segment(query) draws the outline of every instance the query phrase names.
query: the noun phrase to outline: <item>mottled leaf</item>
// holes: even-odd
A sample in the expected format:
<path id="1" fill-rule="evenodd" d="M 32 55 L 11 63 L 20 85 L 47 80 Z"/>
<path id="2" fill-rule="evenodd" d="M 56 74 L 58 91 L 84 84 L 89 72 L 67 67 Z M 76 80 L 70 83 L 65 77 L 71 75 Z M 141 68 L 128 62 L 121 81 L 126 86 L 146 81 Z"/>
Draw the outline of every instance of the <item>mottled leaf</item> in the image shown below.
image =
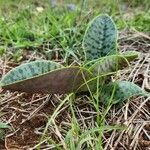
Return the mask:
<path id="1" fill-rule="evenodd" d="M 117 44 L 116 45 L 117 37 L 117 32 L 116 27 L 112 19 L 107 15 L 102 15 L 98 16 L 94 19 L 93 20 L 89 25 L 86 31 L 83 42 L 83 46 L 85 51 L 86 59 L 88 61 L 90 61 L 94 59 L 97 59 L 104 56 L 112 54 L 116 54 Z"/>
<path id="2" fill-rule="evenodd" d="M 109 83 L 109 84 L 104 86 L 101 92 L 101 99 L 105 104 L 109 104 L 108 103 L 112 98 L 112 103 L 114 104 L 119 102 L 123 102 L 125 100 L 130 98 L 134 96 L 150 96 L 150 95 L 149 95 L 143 90 L 138 86 L 135 84 L 131 82 L 125 81 L 115 81 L 117 82 Z"/>
<path id="3" fill-rule="evenodd" d="M 35 61 L 23 64 L 13 69 L 4 76 L 1 81 L 1 84 L 0 84 L 2 87 L 7 85 L 15 83 L 20 81 L 29 79 L 35 77 L 42 75 L 48 72 L 56 69 L 64 67 L 60 64 L 55 62 L 43 60 L 38 60 L 36 61 Z"/>
<path id="4" fill-rule="evenodd" d="M 94 65 L 93 63 L 94 61 L 90 63 L 93 64 L 89 69 L 90 71 L 94 73 L 94 75 L 100 75 L 109 73 L 118 71 L 118 70 L 122 69 L 127 66 L 128 66 L 130 61 L 132 61 L 137 58 L 139 53 L 134 51 L 128 51 L 128 52 L 118 55 L 112 55 L 104 57 L 103 57 L 100 59 L 95 61 Z M 88 64 L 89 66 L 91 65 L 89 64 Z"/>
<path id="5" fill-rule="evenodd" d="M 126 66 L 128 66 L 128 62 L 126 58 L 120 55 L 110 55 L 112 56 L 108 56 L 104 57 L 98 61 L 88 69 L 93 73 L 95 74 L 93 75 L 103 75 L 108 73 L 115 72 L 121 69 Z"/>
<path id="6" fill-rule="evenodd" d="M 79 67 L 72 67 L 60 68 L 62 67 L 61 64 L 58 68 L 58 65 L 54 66 L 51 69 L 51 65 L 50 65 L 50 69 L 46 70 L 43 66 L 43 70 L 45 71 L 40 71 L 42 70 L 42 66 L 38 65 L 36 72 L 32 70 L 34 67 L 33 66 L 38 64 L 31 63 L 27 63 L 16 68 L 9 73 L 2 79 L 1 84 L 3 89 L 7 90 L 24 92 L 31 93 L 55 93 L 62 94 L 66 93 L 75 92 L 83 83 L 84 85 L 85 80 L 89 80 L 92 76 L 92 74 L 88 71 Z M 19 73 L 19 69 L 22 68 L 26 68 L 24 72 L 18 75 L 20 75 L 21 76 L 18 80 L 14 80 L 13 76 L 13 72 L 14 74 Z M 25 71 L 29 70 L 25 67 L 26 65 L 31 67 L 28 72 L 29 75 L 26 77 L 30 77 L 28 78 L 24 78 Z M 48 68 L 49 65 L 48 64 L 46 68 Z M 31 69 L 32 71 L 32 73 L 30 73 Z M 52 61 L 50 64 L 53 64 Z M 9 79 L 9 80 L 7 79 L 8 77 Z M 33 75 L 34 73 L 34 77 Z"/>

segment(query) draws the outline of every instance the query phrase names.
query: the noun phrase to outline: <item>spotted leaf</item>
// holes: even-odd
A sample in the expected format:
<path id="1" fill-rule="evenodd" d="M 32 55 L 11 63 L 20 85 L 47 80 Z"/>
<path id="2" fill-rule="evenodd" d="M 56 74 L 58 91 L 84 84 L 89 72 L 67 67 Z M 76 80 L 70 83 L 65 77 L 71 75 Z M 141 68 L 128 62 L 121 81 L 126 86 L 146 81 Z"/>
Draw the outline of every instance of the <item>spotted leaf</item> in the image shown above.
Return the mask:
<path id="1" fill-rule="evenodd" d="M 44 74 L 48 72 L 56 69 L 64 67 L 61 64 L 50 61 L 42 60 L 38 60 L 36 61 L 35 61 L 23 64 L 13 69 L 4 76 L 4 78 L 2 78 L 1 82 L 1 86 L 4 86 L 15 83 L 16 82 L 23 81 L 21 80 L 26 80 L 31 78 L 36 77 L 40 75 Z"/>
<path id="2" fill-rule="evenodd" d="M 79 67 L 62 67 L 62 65 L 49 61 L 37 61 L 35 62 L 27 63 L 20 66 L 12 70 L 2 79 L 1 84 L 2 88 L 6 90 L 17 91 L 31 93 L 56 93 L 60 94 L 74 92 L 78 89 L 83 84 L 84 84 L 85 80 L 89 80 L 92 76 L 92 74 L 88 71 Z M 21 72 L 19 71 L 22 70 Z"/>
<path id="3" fill-rule="evenodd" d="M 126 58 L 120 55 L 110 55 L 112 56 L 108 56 L 104 57 L 98 61 L 89 68 L 90 71 L 94 73 L 94 75 L 103 75 L 109 73 L 115 72 L 119 70 L 125 66 L 128 66 L 128 62 Z"/>
<path id="4" fill-rule="evenodd" d="M 123 101 L 130 98 L 134 96 L 150 96 L 150 95 L 143 90 L 138 86 L 135 84 L 131 82 L 125 81 L 115 81 L 117 82 L 109 83 L 109 84 L 104 86 L 101 92 L 101 99 L 106 105 L 111 100 L 113 104 L 120 102 L 124 102 Z"/>
<path id="5" fill-rule="evenodd" d="M 86 31 L 83 41 L 83 45 L 85 52 L 87 62 L 88 61 L 90 61 L 94 59 L 97 59 L 104 56 L 112 54 L 116 54 L 117 44 L 116 45 L 117 39 L 117 32 L 116 27 L 112 19 L 107 15 L 99 15 L 101 16 L 97 16 L 89 25 Z"/>
<path id="6" fill-rule="evenodd" d="M 130 61 L 132 61 L 138 57 L 139 53 L 134 51 L 129 51 L 122 54 L 118 55 L 112 55 L 100 58 L 99 60 L 92 61 L 88 64 L 90 67 L 90 63 L 92 64 L 89 70 L 95 74 L 96 75 L 101 75 L 109 73 L 118 71 L 118 70 L 122 69 L 127 66 L 128 66 Z"/>

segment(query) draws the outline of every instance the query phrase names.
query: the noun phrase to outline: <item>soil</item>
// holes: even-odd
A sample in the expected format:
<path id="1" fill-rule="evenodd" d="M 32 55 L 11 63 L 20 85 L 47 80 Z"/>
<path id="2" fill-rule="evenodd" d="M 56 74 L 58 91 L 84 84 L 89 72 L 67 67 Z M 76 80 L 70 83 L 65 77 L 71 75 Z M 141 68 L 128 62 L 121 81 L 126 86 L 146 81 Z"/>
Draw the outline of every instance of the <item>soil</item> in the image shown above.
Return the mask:
<path id="1" fill-rule="evenodd" d="M 48 96 L 44 95 L 37 95 L 17 94 L 9 93 L 11 97 L 17 97 L 17 99 L 13 99 L 6 104 L 0 106 L 3 107 L 3 111 L 4 115 L 2 116 L 3 120 L 9 120 L 12 129 L 6 130 L 6 135 L 5 142 L 3 141 L 0 142 L 0 150 L 5 149 L 6 146 L 8 150 L 16 149 L 20 149 L 19 150 L 25 149 L 25 150 L 34 146 L 39 143 L 40 139 L 42 135 L 42 132 L 44 129 L 48 120 L 48 116 L 51 116 L 55 109 L 54 102 L 52 103 L 54 100 L 57 107 L 57 102 L 56 98 L 51 97 L 51 100 L 47 100 L 49 101 L 36 113 L 33 113 L 33 116 L 31 116 L 32 111 L 33 112 L 40 106 L 41 106 L 43 102 L 45 102 Z M 59 124 L 60 123 L 64 120 L 64 113 L 66 112 L 63 112 L 63 117 L 62 115 L 57 118 Z M 37 99 L 42 97 L 46 97 L 45 98 L 36 102 Z M 34 103 L 33 104 L 34 99 L 36 99 Z M 31 117 L 29 118 L 30 115 Z"/>

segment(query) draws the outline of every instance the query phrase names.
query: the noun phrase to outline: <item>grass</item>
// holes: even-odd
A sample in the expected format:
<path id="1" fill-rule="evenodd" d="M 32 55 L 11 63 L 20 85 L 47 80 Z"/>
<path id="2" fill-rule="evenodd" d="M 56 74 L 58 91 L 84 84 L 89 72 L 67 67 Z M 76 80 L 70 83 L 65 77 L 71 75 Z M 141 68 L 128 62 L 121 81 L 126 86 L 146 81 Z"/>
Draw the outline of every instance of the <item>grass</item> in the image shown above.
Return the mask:
<path id="1" fill-rule="evenodd" d="M 94 1 L 90 0 L 88 1 L 84 0 L 79 2 L 75 1 L 65 1 L 65 6 L 60 2 L 57 6 L 52 7 L 49 1 L 33 1 L 29 0 L 25 1 L 18 0 L 6 2 L 2 0 L 0 12 L 0 72 L 1 76 L 15 66 L 26 61 L 38 59 L 51 59 L 55 61 L 60 61 L 65 64 L 77 63 L 81 63 L 84 57 L 81 44 L 87 24 L 93 17 L 100 13 L 107 13 L 113 17 L 121 34 L 119 41 L 120 43 L 120 48 L 122 51 L 131 49 L 143 52 L 144 56 L 140 58 L 135 64 L 133 63 L 130 69 L 120 73 L 120 79 L 127 79 L 132 80 L 143 87 L 145 83 L 140 80 L 147 81 L 139 72 L 143 72 L 143 68 L 148 68 L 147 63 L 149 58 L 147 50 L 148 50 L 149 40 L 143 36 L 135 37 L 139 32 L 131 32 L 133 28 L 148 36 L 146 33 L 150 31 L 149 25 L 150 21 L 149 0 L 143 0 L 142 3 L 138 0 L 128 1 L 102 0 L 101 3 L 97 0 Z M 103 149 L 118 149 L 122 147 L 126 149 L 133 148 L 141 149 L 145 141 L 148 141 L 146 124 L 149 124 L 149 119 L 150 115 L 148 109 L 149 100 L 142 97 L 135 98 L 120 106 L 112 106 L 110 105 L 106 108 L 99 102 L 98 93 L 94 94 L 89 90 L 90 94 L 73 95 L 75 94 L 65 95 L 52 95 L 54 96 L 36 94 L 30 95 L 0 91 L 1 107 L 0 112 L 8 112 L 1 116 L 0 120 L 7 122 L 8 120 L 13 130 L 6 131 L 7 138 L 4 139 L 8 147 L 18 147 L 42 149 L 69 149 L 73 150 L 82 149 L 96 150 Z M 67 3 L 72 3 L 76 6 L 76 10 L 71 10 L 67 8 Z M 11 145 L 13 139 L 17 145 Z M 42 12 L 37 8 L 43 8 Z M 113 78 L 119 78 L 117 76 Z M 142 138 L 146 136 L 146 139 Z M 32 141 L 30 137 L 34 139 Z"/>
<path id="2" fill-rule="evenodd" d="M 24 4 L 24 2 L 20 1 L 19 6 L 14 3 L 10 1 L 10 4 L 7 5 L 2 3 L 2 6 L 5 8 L 1 13 L 0 22 L 0 34 L 2 38 L 1 51 L 1 56 L 5 52 L 8 47 L 15 49 L 15 61 L 17 56 L 20 58 L 21 52 L 19 53 L 20 49 L 38 49 L 39 47 L 47 45 L 51 47 L 45 48 L 43 53 L 46 53 L 46 58 L 48 55 L 51 59 L 52 52 L 48 49 L 62 49 L 61 53 L 62 57 L 66 59 L 73 56 L 73 59 L 80 59 L 82 53 L 79 50 L 81 46 L 81 42 L 83 38 L 83 34 L 85 30 L 87 24 L 91 18 L 100 13 L 107 13 L 111 15 L 116 21 L 119 29 L 125 28 L 127 26 L 135 27 L 141 31 L 149 31 L 149 12 L 141 12 L 132 18 L 134 11 L 130 10 L 129 11 L 128 15 L 131 16 L 131 20 L 128 19 L 128 16 L 123 15 L 125 11 L 129 9 L 129 7 L 127 4 L 122 6 L 119 2 L 117 5 L 111 1 L 99 3 L 95 1 L 95 2 L 91 3 L 92 5 L 91 10 L 88 8 L 90 1 L 86 1 L 81 12 L 81 4 L 77 5 L 78 7 L 76 11 L 70 11 L 65 9 L 58 5 L 58 8 L 51 8 L 50 4 L 45 2 L 40 2 L 35 5 L 35 4 L 28 1 Z M 38 5 L 43 6 L 44 10 L 40 13 L 37 9 Z M 5 13 L 5 9 L 10 10 Z M 103 8 L 100 10 L 97 8 Z M 106 12 L 106 7 L 107 9 L 108 12 Z M 125 7 L 124 9 L 122 8 L 123 6 Z"/>

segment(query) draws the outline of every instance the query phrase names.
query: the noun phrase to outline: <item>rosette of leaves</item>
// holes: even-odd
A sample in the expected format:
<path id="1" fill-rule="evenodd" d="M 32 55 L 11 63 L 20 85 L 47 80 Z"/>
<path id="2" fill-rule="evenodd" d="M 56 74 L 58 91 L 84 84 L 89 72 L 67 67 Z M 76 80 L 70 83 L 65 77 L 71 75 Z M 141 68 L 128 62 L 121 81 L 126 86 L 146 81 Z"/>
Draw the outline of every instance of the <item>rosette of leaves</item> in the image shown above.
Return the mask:
<path id="1" fill-rule="evenodd" d="M 118 38 L 117 30 L 115 24 L 111 18 L 107 15 L 99 15 L 90 22 L 88 27 L 85 33 L 83 41 L 83 44 L 85 55 L 86 66 L 88 66 L 90 71 L 95 75 L 93 76 L 98 76 L 100 77 L 99 81 L 100 89 L 100 99 L 106 104 L 108 104 L 109 100 L 112 99 L 112 103 L 114 104 L 124 100 L 128 99 L 133 96 L 137 96 L 140 95 L 145 96 L 149 96 L 149 94 L 140 88 L 140 87 L 133 83 L 126 81 L 119 81 L 111 82 L 109 79 L 110 83 L 102 84 L 100 83 L 106 83 L 102 80 L 107 79 L 108 79 L 108 75 L 111 74 L 115 73 L 119 70 L 129 65 L 129 62 L 132 61 L 138 57 L 139 53 L 134 51 L 128 51 L 123 53 L 119 53 L 117 50 L 117 36 Z"/>
<path id="2" fill-rule="evenodd" d="M 118 99 L 117 95 L 121 95 L 117 101 L 117 103 L 121 99 L 126 99 L 132 96 L 138 95 L 140 89 L 144 94 L 144 91 L 133 83 L 131 84 L 127 82 L 121 81 L 114 83 L 110 83 L 107 85 L 102 85 L 101 82 L 105 76 L 109 78 L 110 74 L 114 74 L 119 70 L 129 65 L 129 62 L 133 60 L 138 57 L 138 53 L 131 51 L 124 53 L 119 53 L 117 50 L 117 30 L 115 24 L 111 18 L 107 15 L 99 15 L 90 22 L 86 30 L 83 41 L 83 47 L 85 54 L 85 60 L 82 66 L 64 66 L 58 63 L 52 61 L 40 60 L 23 64 L 13 69 L 5 75 L 2 79 L 0 84 L 2 88 L 6 90 L 26 92 L 29 93 L 52 93 L 61 94 L 73 92 L 87 91 L 90 89 L 87 87 L 92 87 L 93 90 L 96 89 L 96 83 L 93 79 L 99 76 L 100 80 L 100 86 L 104 86 L 102 93 L 103 97 L 101 99 L 105 102 L 105 97 L 108 90 L 111 90 L 110 85 L 112 86 L 117 84 L 117 94 L 113 97 Z M 123 82 L 126 88 L 122 88 L 122 84 Z M 128 94 L 127 90 L 131 90 Z"/>

